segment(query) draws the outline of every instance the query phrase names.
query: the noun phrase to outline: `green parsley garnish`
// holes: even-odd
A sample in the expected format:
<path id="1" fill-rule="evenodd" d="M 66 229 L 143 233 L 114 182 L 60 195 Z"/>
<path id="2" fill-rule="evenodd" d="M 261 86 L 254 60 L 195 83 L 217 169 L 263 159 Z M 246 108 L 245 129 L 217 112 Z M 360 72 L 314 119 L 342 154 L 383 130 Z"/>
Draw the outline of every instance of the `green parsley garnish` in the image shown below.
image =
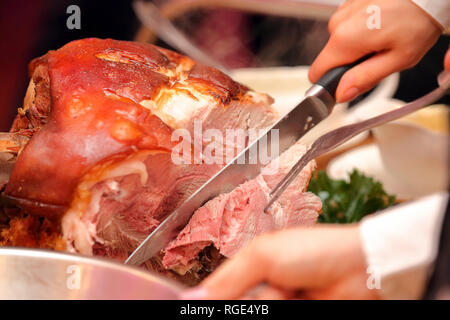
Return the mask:
<path id="1" fill-rule="evenodd" d="M 332 179 L 323 171 L 319 171 L 314 178 L 312 178 L 309 184 L 308 190 L 318 196 L 321 200 L 323 205 L 322 212 L 319 217 L 318 222 L 323 223 L 351 223 L 360 221 L 365 216 L 393 205 L 395 202 L 395 196 L 387 194 L 384 190 L 381 183 L 365 175 L 354 169 L 350 174 L 349 181 Z"/>

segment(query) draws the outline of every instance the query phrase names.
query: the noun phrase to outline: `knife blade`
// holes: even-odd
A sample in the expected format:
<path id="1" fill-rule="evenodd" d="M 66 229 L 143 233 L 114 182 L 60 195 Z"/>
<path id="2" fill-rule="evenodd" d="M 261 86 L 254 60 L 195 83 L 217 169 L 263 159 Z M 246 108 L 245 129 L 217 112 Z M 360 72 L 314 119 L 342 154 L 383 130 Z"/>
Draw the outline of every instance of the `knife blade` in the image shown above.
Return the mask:
<path id="1" fill-rule="evenodd" d="M 220 194 L 229 192 L 239 185 L 258 175 L 263 165 L 259 156 L 255 156 L 255 153 L 267 155 L 267 150 L 272 150 L 272 135 L 276 134 L 279 138 L 276 143 L 280 154 L 291 146 L 316 124 L 328 116 L 334 101 L 325 90 L 321 87 L 313 87 L 311 94 L 306 96 L 297 107 L 293 108 L 290 112 L 245 149 L 234 159 L 211 178 L 196 191 L 180 206 L 165 219 L 139 246 L 126 261 L 127 264 L 139 265 L 147 260 L 164 248 L 169 242 L 173 240 L 190 219 L 194 211 L 212 198 Z M 328 105 L 321 99 L 316 94 L 328 95 Z M 267 146 L 262 148 L 263 144 Z"/>
<path id="2" fill-rule="evenodd" d="M 260 154 L 267 154 L 267 150 L 271 150 L 272 134 L 278 134 L 276 142 L 279 155 L 294 144 L 313 127 L 328 116 L 336 103 L 334 97 L 339 82 L 344 73 L 356 65 L 370 57 L 366 56 L 351 64 L 335 68 L 326 73 L 323 77 L 306 92 L 305 97 L 282 118 L 257 139 L 248 146 L 230 162 L 205 183 L 167 217 L 147 237 L 134 251 L 125 262 L 126 264 L 139 265 L 145 262 L 166 247 L 168 243 L 174 239 L 191 218 L 195 210 L 211 199 L 220 194 L 229 192 L 239 185 L 257 176 L 263 165 L 260 160 Z M 256 151 L 259 155 L 254 157 Z"/>

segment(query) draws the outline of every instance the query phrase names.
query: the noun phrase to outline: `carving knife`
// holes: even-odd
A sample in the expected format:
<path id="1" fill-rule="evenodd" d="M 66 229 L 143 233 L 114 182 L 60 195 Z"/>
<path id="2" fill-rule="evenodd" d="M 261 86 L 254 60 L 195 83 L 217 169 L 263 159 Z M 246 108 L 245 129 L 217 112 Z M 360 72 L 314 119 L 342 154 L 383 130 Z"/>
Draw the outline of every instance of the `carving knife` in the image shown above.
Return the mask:
<path id="1" fill-rule="evenodd" d="M 336 102 L 334 97 L 339 82 L 344 73 L 369 57 L 365 57 L 353 63 L 336 68 L 331 70 L 309 89 L 300 103 L 293 108 L 255 141 L 251 143 L 230 162 L 197 190 L 162 222 L 137 248 L 124 263 L 138 265 L 146 261 L 165 248 L 169 242 L 173 240 L 188 222 L 196 210 L 209 200 L 220 194 L 230 192 L 239 185 L 257 176 L 266 163 L 262 164 L 259 156 L 255 158 L 255 152 L 267 154 L 266 150 L 271 150 L 272 135 L 277 134 L 279 139 L 275 139 L 277 144 L 279 155 L 295 143 L 307 132 L 330 114 Z M 260 148 L 266 142 L 265 150 L 258 150 L 258 145 Z"/>

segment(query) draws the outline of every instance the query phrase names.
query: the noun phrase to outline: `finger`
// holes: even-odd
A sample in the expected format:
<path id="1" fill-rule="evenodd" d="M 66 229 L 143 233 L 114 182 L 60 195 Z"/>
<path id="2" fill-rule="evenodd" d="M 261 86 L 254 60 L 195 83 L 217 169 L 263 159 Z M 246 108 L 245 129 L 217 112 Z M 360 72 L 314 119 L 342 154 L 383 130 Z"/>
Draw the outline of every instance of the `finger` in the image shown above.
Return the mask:
<path id="1" fill-rule="evenodd" d="M 401 55 L 397 54 L 392 51 L 387 51 L 376 55 L 356 66 L 348 71 L 343 75 L 336 91 L 336 101 L 339 103 L 350 101 L 357 97 L 359 95 L 371 89 L 384 78 L 393 73 L 408 67 L 411 64 L 402 59 Z"/>
<path id="2" fill-rule="evenodd" d="M 339 6 L 339 7 L 337 11 L 333 14 L 329 20 L 328 27 L 329 33 L 332 34 L 338 25 L 339 25 L 344 21 L 349 18 L 352 14 L 352 8 L 350 8 L 350 6 L 353 2 L 353 0 L 349 0 L 344 2 Z"/>
<path id="3" fill-rule="evenodd" d="M 295 296 L 295 292 L 283 289 L 264 283 L 259 285 L 258 285 L 247 292 L 245 294 L 240 300 L 281 300 L 290 299 Z"/>
<path id="4" fill-rule="evenodd" d="M 249 290 L 264 281 L 265 276 L 264 273 L 265 268 L 260 264 L 264 263 L 257 253 L 257 244 L 250 245 L 252 249 L 247 248 L 241 251 L 234 257 L 225 263 L 202 283 L 202 286 L 207 290 L 209 298 L 216 299 L 235 299 L 244 295 Z"/>
<path id="5" fill-rule="evenodd" d="M 369 289 L 367 285 L 367 280 L 368 276 L 364 269 L 363 270 L 355 271 L 355 273 L 341 279 L 336 283 L 324 288 L 320 288 L 313 290 L 302 291 L 296 298 L 308 300 L 327 300 L 334 299 L 345 300 L 349 299 L 368 300 L 376 300 L 380 299 L 380 291 L 375 289 Z"/>
<path id="6" fill-rule="evenodd" d="M 340 9 L 334 13 L 329 20 L 328 25 L 328 30 L 331 36 L 333 34 L 336 29 L 341 23 L 347 19 L 349 15 L 348 10 L 342 9 Z"/>
<path id="7" fill-rule="evenodd" d="M 227 261 L 206 279 L 205 279 L 201 285 L 207 293 L 207 298 L 214 299 L 235 299 L 242 296 L 252 288 L 264 281 L 265 277 L 266 263 L 266 259 L 262 257 L 260 241 L 255 241 L 235 256 Z"/>
<path id="8" fill-rule="evenodd" d="M 339 9 L 345 8 L 349 6 L 355 2 L 355 0 L 347 0 L 345 1 L 339 5 Z"/>
<path id="9" fill-rule="evenodd" d="M 445 56 L 444 62 L 444 66 L 445 70 L 450 71 L 450 46 Z"/>
<path id="10" fill-rule="evenodd" d="M 354 48 L 350 47 L 350 41 L 341 40 L 337 40 L 336 36 L 332 36 L 332 37 L 328 42 L 317 58 L 316 58 L 311 67 L 308 74 L 310 81 L 313 83 L 317 82 L 326 72 L 336 67 L 351 63 L 368 54 L 368 52 L 361 49 L 363 47 Z"/>

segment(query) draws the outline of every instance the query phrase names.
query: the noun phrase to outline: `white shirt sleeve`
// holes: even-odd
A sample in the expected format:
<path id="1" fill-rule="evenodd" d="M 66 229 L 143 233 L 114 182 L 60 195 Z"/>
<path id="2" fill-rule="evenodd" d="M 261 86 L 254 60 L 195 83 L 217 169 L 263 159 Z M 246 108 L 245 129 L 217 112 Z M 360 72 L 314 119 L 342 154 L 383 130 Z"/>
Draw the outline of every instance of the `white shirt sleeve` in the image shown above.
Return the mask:
<path id="1" fill-rule="evenodd" d="M 415 3 L 425 11 L 432 17 L 442 26 L 444 30 L 448 30 L 450 27 L 450 0 L 411 0 Z"/>
<path id="2" fill-rule="evenodd" d="M 446 191 L 428 196 L 417 201 L 396 206 L 374 215 L 362 219 L 360 231 L 366 260 L 371 277 L 378 277 L 380 294 L 384 299 L 417 299 L 421 297 L 428 278 L 431 266 L 437 254 L 441 226 L 449 196 Z"/>

